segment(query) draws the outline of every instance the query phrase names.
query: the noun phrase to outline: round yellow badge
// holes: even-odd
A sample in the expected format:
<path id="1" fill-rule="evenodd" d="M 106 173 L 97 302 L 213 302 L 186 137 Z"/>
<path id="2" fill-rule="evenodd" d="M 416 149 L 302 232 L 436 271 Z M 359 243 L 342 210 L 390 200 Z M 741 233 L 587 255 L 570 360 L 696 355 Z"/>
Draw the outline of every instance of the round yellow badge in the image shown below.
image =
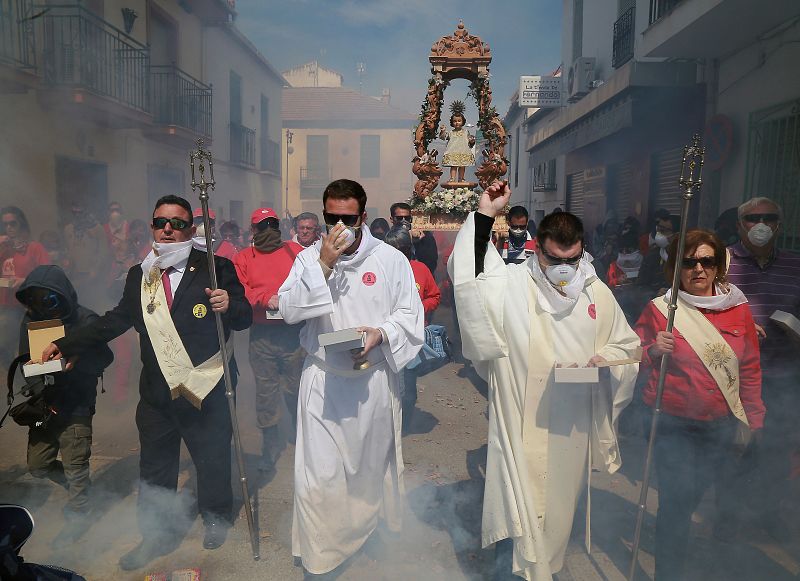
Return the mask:
<path id="1" fill-rule="evenodd" d="M 207 312 L 207 307 L 203 304 L 196 304 L 193 308 L 193 315 L 197 318 L 202 318 L 206 316 Z"/>

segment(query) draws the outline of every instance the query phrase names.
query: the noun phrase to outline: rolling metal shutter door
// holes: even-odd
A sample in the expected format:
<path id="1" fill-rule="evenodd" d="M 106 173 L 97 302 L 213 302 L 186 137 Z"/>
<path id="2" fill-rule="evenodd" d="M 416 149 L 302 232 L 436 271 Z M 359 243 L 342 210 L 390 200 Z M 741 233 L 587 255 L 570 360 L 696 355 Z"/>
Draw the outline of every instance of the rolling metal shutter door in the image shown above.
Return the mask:
<path id="1" fill-rule="evenodd" d="M 654 154 L 653 159 L 653 176 L 650 209 L 651 214 L 660 208 L 664 208 L 673 214 L 680 215 L 682 197 L 679 182 L 683 152 L 683 148 L 667 150 Z"/>
<path id="2" fill-rule="evenodd" d="M 612 208 L 616 212 L 617 218 L 620 223 L 629 216 L 634 215 L 633 208 L 633 170 L 631 162 L 622 162 L 611 167 L 612 174 L 611 191 L 613 198 Z"/>
<path id="3" fill-rule="evenodd" d="M 583 219 L 585 190 L 584 185 L 584 171 L 579 172 L 567 175 L 567 186 L 566 190 L 567 202 L 567 210 Z"/>

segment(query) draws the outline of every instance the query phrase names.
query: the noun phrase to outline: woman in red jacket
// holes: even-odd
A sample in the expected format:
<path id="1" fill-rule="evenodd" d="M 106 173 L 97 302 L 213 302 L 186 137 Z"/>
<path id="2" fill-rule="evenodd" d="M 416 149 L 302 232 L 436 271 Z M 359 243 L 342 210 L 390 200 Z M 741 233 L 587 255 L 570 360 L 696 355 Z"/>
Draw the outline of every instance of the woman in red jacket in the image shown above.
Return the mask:
<path id="1" fill-rule="evenodd" d="M 680 287 L 673 333 L 665 332 L 668 294 L 648 303 L 634 328 L 642 340 L 643 356 L 640 371 L 647 379 L 643 392 L 644 403 L 652 407 L 654 403 L 662 356 L 670 354 L 654 452 L 659 491 L 659 503 L 656 525 L 656 581 L 683 579 L 691 517 L 707 489 L 713 482 L 716 486 L 717 520 L 715 527 L 731 523 L 737 505 L 730 492 L 734 459 L 743 452 L 749 435 L 761 430 L 765 410 L 761 397 L 761 373 L 757 335 L 747 299 L 737 287 L 726 282 L 726 252 L 723 242 L 711 231 L 697 229 L 687 232 L 684 256 L 676 266 L 677 237 L 672 242 L 666 267 L 667 278 L 671 281 L 675 267 L 680 269 Z"/>
<path id="2" fill-rule="evenodd" d="M 429 268 L 424 264 L 414 259 L 414 250 L 410 232 L 401 226 L 394 226 L 384 236 L 384 242 L 396 248 L 409 259 L 423 307 L 426 324 L 430 322 L 431 316 L 440 303 L 441 295 Z M 416 370 L 405 368 L 403 372 L 400 392 L 402 405 L 402 423 L 403 433 L 407 431 L 414 411 L 418 395 L 417 388 L 417 374 Z"/>

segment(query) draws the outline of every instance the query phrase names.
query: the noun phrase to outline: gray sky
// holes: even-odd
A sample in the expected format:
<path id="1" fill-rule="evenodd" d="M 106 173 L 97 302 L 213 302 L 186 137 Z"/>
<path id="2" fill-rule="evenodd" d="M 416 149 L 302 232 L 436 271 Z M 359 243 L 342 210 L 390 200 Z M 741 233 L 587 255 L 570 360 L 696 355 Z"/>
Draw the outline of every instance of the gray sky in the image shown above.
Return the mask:
<path id="1" fill-rule="evenodd" d="M 425 95 L 430 66 L 427 58 L 432 44 L 442 36 L 453 33 L 460 17 L 470 32 L 481 37 L 492 48 L 491 81 L 495 106 L 501 115 L 507 111 L 509 99 L 517 87 L 519 75 L 528 74 L 549 74 L 560 64 L 561 2 L 553 0 L 328 0 L 237 0 L 238 25 L 277 69 L 284 70 L 314 60 L 343 74 L 345 86 L 358 88 L 357 62 L 365 62 L 366 72 L 363 77 L 364 93 L 378 96 L 383 88 L 390 88 L 392 95 L 392 104 L 413 113 L 418 113 Z M 466 99 L 466 81 L 455 81 L 447 91 L 445 100 Z M 469 106 L 468 118 L 475 108 Z"/>

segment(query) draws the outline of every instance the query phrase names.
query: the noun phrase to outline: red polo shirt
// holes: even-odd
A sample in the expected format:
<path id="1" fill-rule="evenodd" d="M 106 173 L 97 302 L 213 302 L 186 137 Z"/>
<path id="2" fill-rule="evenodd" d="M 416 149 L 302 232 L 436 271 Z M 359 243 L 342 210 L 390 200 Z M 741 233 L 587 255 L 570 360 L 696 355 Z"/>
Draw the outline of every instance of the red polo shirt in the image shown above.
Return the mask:
<path id="1" fill-rule="evenodd" d="M 425 315 L 428 316 L 439 306 L 441 295 L 440 291 L 428 267 L 420 261 L 414 260 L 410 260 L 410 264 L 412 269 L 417 289 L 419 292 Z"/>
<path id="2" fill-rule="evenodd" d="M 298 244 L 287 240 L 276 250 L 270 253 L 261 252 L 252 247 L 246 248 L 236 254 L 233 261 L 239 279 L 244 287 L 246 296 L 253 308 L 253 324 L 282 324 L 282 320 L 268 320 L 265 313 L 269 299 L 274 296 L 289 274 L 295 258 L 304 248 Z"/>

